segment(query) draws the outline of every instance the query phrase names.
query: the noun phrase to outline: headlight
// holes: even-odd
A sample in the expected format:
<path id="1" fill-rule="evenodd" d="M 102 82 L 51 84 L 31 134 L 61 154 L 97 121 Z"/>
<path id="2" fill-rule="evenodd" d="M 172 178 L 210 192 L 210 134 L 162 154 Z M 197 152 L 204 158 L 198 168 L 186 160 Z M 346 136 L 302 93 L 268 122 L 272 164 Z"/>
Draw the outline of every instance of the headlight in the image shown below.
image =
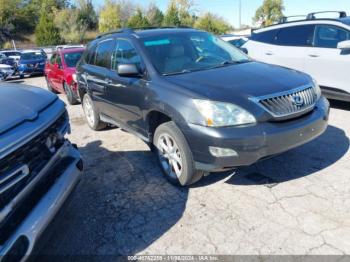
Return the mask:
<path id="1" fill-rule="evenodd" d="M 314 78 L 313 81 L 313 85 L 315 92 L 315 93 L 317 96 L 317 100 L 321 97 L 322 93 L 322 92 L 316 80 Z"/>
<path id="2" fill-rule="evenodd" d="M 204 118 L 206 127 L 207 126 L 217 127 L 232 126 L 257 123 L 255 117 L 248 112 L 242 108 L 236 105 L 228 103 L 222 102 L 216 102 L 205 100 L 193 100 L 196 107 L 200 113 Z"/>
<path id="3" fill-rule="evenodd" d="M 77 83 L 77 76 L 74 72 L 72 75 L 72 78 L 75 83 L 76 81 Z"/>

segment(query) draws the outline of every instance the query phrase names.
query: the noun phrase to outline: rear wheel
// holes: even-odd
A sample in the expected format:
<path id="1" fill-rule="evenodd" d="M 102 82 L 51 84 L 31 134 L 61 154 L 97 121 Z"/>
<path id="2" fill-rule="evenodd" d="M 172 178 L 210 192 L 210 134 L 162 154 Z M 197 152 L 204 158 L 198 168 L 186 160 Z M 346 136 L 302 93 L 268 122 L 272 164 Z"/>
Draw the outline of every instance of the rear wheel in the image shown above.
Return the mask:
<path id="1" fill-rule="evenodd" d="M 85 94 L 83 98 L 83 109 L 85 116 L 87 122 L 90 128 L 97 131 L 102 129 L 106 127 L 106 123 L 102 122 L 100 119 L 100 117 L 95 107 L 91 98 L 88 94 Z"/>
<path id="2" fill-rule="evenodd" d="M 72 105 L 74 105 L 78 103 L 77 99 L 74 96 L 73 90 L 71 88 L 65 81 L 63 85 L 64 86 L 64 90 L 69 104 Z"/>
<path id="3" fill-rule="evenodd" d="M 167 179 L 172 183 L 178 185 L 184 186 L 192 184 L 200 180 L 203 176 L 205 172 L 196 170 L 191 151 L 185 138 L 180 130 L 173 121 L 162 124 L 158 127 L 155 132 L 154 139 L 154 144 L 157 149 L 157 154 L 160 165 L 163 172 Z"/>

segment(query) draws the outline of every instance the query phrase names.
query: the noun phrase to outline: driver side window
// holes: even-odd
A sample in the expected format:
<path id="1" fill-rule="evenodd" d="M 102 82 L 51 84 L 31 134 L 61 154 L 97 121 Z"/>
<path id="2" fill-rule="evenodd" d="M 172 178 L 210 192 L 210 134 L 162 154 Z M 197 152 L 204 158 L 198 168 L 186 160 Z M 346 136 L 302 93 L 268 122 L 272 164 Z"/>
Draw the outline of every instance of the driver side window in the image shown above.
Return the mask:
<path id="1" fill-rule="evenodd" d="M 141 58 L 137 52 L 137 51 L 129 41 L 121 39 L 117 41 L 117 44 L 115 50 L 112 55 L 112 64 L 111 66 L 112 70 L 117 70 L 118 63 L 119 64 L 135 64 L 139 69 L 143 69 L 142 68 Z"/>
<path id="2" fill-rule="evenodd" d="M 329 25 L 319 25 L 321 26 L 316 26 L 315 35 L 314 46 L 316 47 L 331 48 L 337 48 L 338 43 L 343 41 L 350 40 L 350 32 L 344 29 L 335 26 Z"/>

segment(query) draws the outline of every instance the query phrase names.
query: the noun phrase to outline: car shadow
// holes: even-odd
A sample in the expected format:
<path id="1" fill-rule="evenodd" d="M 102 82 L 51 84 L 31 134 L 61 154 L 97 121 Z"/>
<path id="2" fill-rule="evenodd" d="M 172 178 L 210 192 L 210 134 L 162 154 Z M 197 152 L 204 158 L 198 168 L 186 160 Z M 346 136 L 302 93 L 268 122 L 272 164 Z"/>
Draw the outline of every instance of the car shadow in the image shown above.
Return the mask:
<path id="1" fill-rule="evenodd" d="M 225 182 L 234 185 L 266 185 L 271 188 L 277 184 L 307 176 L 324 169 L 334 164 L 346 154 L 349 149 L 349 139 L 343 130 L 330 125 L 325 132 L 318 138 L 302 146 L 275 157 L 257 163 L 251 166 L 238 169 L 236 173 Z"/>
<path id="2" fill-rule="evenodd" d="M 79 148 L 84 160 L 85 166 L 84 176 L 68 203 L 50 226 L 43 242 L 47 243 L 40 249 L 39 257 L 45 257 L 51 261 L 58 261 L 67 260 L 67 256 L 73 255 L 72 260 L 80 258 L 85 255 L 87 260 L 106 261 L 115 261 L 117 255 L 133 255 L 149 246 L 171 228 L 182 216 L 185 209 L 188 195 L 188 188 L 175 187 L 167 182 L 157 164 L 157 160 L 150 151 L 110 151 L 104 148 L 101 141 L 96 141 Z"/>

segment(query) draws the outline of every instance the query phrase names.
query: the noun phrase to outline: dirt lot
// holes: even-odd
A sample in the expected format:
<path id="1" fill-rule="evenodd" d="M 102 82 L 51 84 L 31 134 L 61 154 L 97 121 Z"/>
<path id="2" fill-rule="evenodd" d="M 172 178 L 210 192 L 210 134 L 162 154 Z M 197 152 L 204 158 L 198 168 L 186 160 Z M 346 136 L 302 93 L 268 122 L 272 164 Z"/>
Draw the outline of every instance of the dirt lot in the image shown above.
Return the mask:
<path id="1" fill-rule="evenodd" d="M 195 254 L 350 254 L 350 156 L 349 147 L 350 125 L 350 104 L 332 103 L 329 129 L 319 138 L 308 144 L 277 157 L 237 171 L 233 174 L 212 174 L 190 188 L 177 188 L 169 184 L 163 177 L 155 159 L 145 144 L 137 138 L 116 128 L 98 132 L 91 131 L 84 121 L 80 105 L 68 106 L 72 128 L 71 141 L 78 144 L 85 161 L 85 174 L 83 179 L 62 212 L 50 228 L 51 234 L 42 252 L 46 254 L 66 255 L 71 254 L 97 255 L 166 254 L 178 255 Z M 24 79 L 25 83 L 45 88 L 45 80 L 41 77 Z"/>

